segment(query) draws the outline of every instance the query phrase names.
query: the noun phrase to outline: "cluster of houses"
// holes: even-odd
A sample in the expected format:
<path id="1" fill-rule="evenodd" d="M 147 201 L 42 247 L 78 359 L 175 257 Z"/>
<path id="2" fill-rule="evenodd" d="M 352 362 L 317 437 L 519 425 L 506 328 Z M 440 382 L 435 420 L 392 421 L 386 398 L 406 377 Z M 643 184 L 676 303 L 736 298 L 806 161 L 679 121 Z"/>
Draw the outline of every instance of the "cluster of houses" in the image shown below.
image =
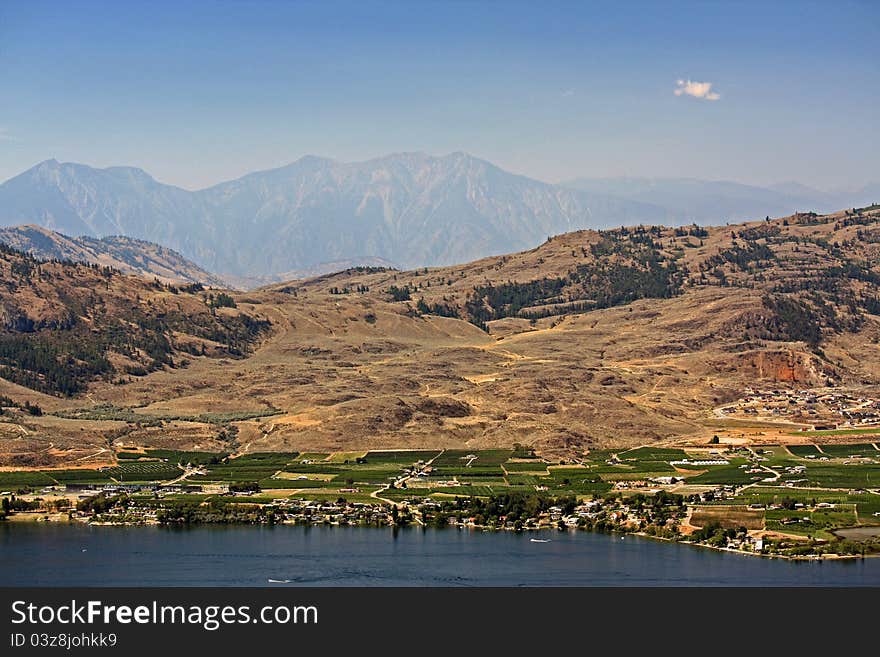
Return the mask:
<path id="1" fill-rule="evenodd" d="M 379 503 L 373 504 L 354 502 L 307 500 L 279 500 L 275 507 L 283 514 L 285 524 L 307 524 L 322 523 L 339 525 L 344 524 L 392 524 L 392 517 L 390 507 Z"/>
<path id="2" fill-rule="evenodd" d="M 746 396 L 733 403 L 719 409 L 720 413 L 727 416 L 738 416 L 786 420 L 805 424 L 804 431 L 814 430 L 819 431 L 861 427 L 880 424 L 880 400 L 851 394 L 841 390 L 797 390 L 775 389 L 761 390 L 747 389 Z"/>
<path id="3" fill-rule="evenodd" d="M 332 524 L 336 525 L 357 524 L 368 524 L 387 525 L 394 524 L 391 510 L 388 506 L 377 502 L 373 504 L 340 501 L 294 500 L 278 500 L 270 506 L 274 507 L 276 521 L 287 524 Z M 97 520 L 106 523 L 119 522 L 148 524 L 158 522 L 158 513 L 161 507 L 140 503 L 136 497 L 126 505 L 124 509 L 120 508 L 118 513 L 112 510 L 98 518 L 90 511 L 76 511 L 71 513 L 71 518 L 84 522 L 93 522 Z"/>
<path id="4" fill-rule="evenodd" d="M 731 500 L 736 497 L 738 490 L 738 486 L 731 484 L 726 485 L 721 485 L 709 490 L 697 494 L 700 502 L 711 502 L 716 501 Z"/>
<path id="5" fill-rule="evenodd" d="M 54 486 L 45 488 L 41 491 L 45 493 L 61 491 L 79 493 L 81 497 L 89 497 L 97 493 L 103 493 L 107 495 L 116 495 L 126 493 L 154 492 L 161 496 L 169 494 L 198 493 L 203 492 L 203 486 L 181 483 L 164 485 L 156 483 L 122 483 L 104 484 L 68 483 L 62 487 Z"/>
<path id="6" fill-rule="evenodd" d="M 731 549 L 754 552 L 762 552 L 764 547 L 764 539 L 759 536 L 754 536 L 746 532 L 740 531 L 733 537 L 727 539 L 726 547 Z"/>

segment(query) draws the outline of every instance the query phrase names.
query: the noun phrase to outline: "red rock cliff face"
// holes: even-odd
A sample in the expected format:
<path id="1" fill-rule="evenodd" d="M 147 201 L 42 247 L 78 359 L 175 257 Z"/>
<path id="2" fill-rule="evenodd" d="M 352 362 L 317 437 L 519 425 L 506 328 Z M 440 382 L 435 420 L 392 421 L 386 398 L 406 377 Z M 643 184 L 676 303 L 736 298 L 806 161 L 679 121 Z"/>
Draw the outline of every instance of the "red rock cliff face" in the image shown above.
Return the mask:
<path id="1" fill-rule="evenodd" d="M 778 382 L 823 385 L 831 378 L 837 378 L 835 372 L 813 354 L 792 350 L 782 351 L 764 351 L 754 352 L 738 355 L 733 363 L 731 369 L 756 378 Z"/>

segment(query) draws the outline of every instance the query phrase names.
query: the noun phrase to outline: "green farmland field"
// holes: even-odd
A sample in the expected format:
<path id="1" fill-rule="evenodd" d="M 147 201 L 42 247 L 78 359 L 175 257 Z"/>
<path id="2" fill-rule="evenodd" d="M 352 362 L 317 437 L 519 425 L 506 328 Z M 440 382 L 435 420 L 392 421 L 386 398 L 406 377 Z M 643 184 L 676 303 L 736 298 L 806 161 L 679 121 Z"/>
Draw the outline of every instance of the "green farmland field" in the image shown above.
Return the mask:
<path id="1" fill-rule="evenodd" d="M 618 459 L 625 461 L 635 460 L 638 461 L 664 461 L 681 460 L 689 457 L 683 450 L 675 448 L 663 448 L 641 447 L 630 450 L 617 453 Z"/>
<path id="2" fill-rule="evenodd" d="M 538 472 L 547 473 L 547 463 L 540 461 L 533 461 L 529 462 L 508 462 L 503 465 L 504 469 L 509 473 L 515 473 Z"/>
<path id="3" fill-rule="evenodd" d="M 127 462 L 111 468 L 104 469 L 103 473 L 118 481 L 151 481 L 175 479 L 183 474 L 183 470 L 171 463 L 160 461 L 146 461 L 142 462 Z"/>
<path id="4" fill-rule="evenodd" d="M 366 458 L 368 463 L 379 463 L 398 464 L 402 466 L 408 466 L 420 461 L 428 461 L 440 454 L 440 450 L 406 450 L 404 451 L 372 451 L 367 453 Z"/>
<path id="5" fill-rule="evenodd" d="M 798 457 L 814 456 L 818 457 L 821 453 L 817 447 L 811 444 L 812 445 L 792 445 L 787 447 L 788 451 Z"/>
<path id="6" fill-rule="evenodd" d="M 831 445 L 821 445 L 822 453 L 832 458 L 842 458 L 844 459 L 852 457 L 873 458 L 880 460 L 880 450 L 875 449 L 872 443 L 862 443 L 858 444 L 849 444 L 843 445 L 839 444 Z"/>
<path id="7" fill-rule="evenodd" d="M 643 447 L 620 452 L 599 449 L 588 454 L 582 465 L 553 465 L 540 459 L 509 461 L 516 453 L 510 449 L 476 450 L 433 450 L 314 453 L 252 453 L 229 459 L 225 453 L 147 449 L 146 456 L 122 451 L 118 464 L 109 468 L 0 472 L 0 490 L 16 491 L 60 484 L 162 483 L 179 478 L 185 471 L 178 465 L 196 464 L 204 474 L 188 474 L 184 483 L 258 483 L 262 489 L 301 490 L 314 499 L 337 499 L 341 488 L 356 487 L 362 494 L 383 488 L 382 497 L 395 500 L 420 499 L 433 495 L 456 496 L 482 496 L 517 491 L 550 495 L 604 496 L 619 483 L 673 476 L 687 484 L 706 486 L 750 486 L 736 495 L 737 504 L 779 504 L 783 498 L 801 501 L 808 506 L 821 502 L 851 505 L 863 524 L 880 524 L 880 495 L 855 492 L 880 488 L 880 463 L 843 461 L 852 455 L 880 457 L 873 444 L 865 441 L 856 444 L 774 446 L 770 445 L 724 452 L 729 465 L 671 467 L 669 461 L 695 457 L 675 448 Z M 406 474 L 414 464 L 433 460 L 430 473 L 409 477 L 408 488 L 383 490 Z M 761 481 L 774 475 L 768 470 L 746 472 L 760 464 L 781 474 L 776 482 Z M 442 486 L 438 484 L 455 479 L 461 486 Z M 615 453 L 619 462 L 609 463 Z"/>
<path id="8" fill-rule="evenodd" d="M 11 472 L 0 472 L 0 487 L 3 491 L 10 490 L 13 492 L 18 488 L 39 487 L 55 485 L 57 482 L 47 474 L 36 471 L 15 471 Z"/>
<path id="9" fill-rule="evenodd" d="M 880 465 L 827 465 L 823 464 L 817 465 L 810 464 L 805 475 L 800 475 L 807 479 L 810 485 L 822 488 L 875 488 L 880 486 Z"/>

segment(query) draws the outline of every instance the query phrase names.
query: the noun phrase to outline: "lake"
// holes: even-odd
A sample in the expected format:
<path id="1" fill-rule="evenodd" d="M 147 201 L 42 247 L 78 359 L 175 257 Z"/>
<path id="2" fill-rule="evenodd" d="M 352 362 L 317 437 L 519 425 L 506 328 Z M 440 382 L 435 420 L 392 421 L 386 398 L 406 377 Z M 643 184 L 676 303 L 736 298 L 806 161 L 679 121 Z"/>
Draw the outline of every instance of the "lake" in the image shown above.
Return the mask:
<path id="1" fill-rule="evenodd" d="M 288 580 L 289 585 L 322 586 L 876 586 L 880 585 L 880 558 L 841 561 L 799 562 L 765 559 L 633 537 L 579 531 L 523 533 L 457 530 L 278 526 L 201 526 L 183 529 L 156 527 L 96 527 L 62 523 L 0 523 L 1 586 L 280 586 L 268 580 Z"/>

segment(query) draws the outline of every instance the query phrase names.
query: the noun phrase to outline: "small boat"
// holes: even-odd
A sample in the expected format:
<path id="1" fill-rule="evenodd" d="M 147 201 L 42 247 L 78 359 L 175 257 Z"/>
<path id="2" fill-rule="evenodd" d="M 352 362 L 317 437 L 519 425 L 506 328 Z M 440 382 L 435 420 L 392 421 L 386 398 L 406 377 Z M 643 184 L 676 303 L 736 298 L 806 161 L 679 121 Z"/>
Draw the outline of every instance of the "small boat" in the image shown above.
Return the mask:
<path id="1" fill-rule="evenodd" d="M 281 580 L 269 578 L 268 581 L 270 583 L 280 583 L 284 584 L 292 582 L 290 581 L 292 580 L 288 579 Z"/>
<path id="2" fill-rule="evenodd" d="M 537 543 L 548 543 L 552 541 L 548 539 L 540 539 L 532 538 L 531 537 L 530 542 Z"/>

